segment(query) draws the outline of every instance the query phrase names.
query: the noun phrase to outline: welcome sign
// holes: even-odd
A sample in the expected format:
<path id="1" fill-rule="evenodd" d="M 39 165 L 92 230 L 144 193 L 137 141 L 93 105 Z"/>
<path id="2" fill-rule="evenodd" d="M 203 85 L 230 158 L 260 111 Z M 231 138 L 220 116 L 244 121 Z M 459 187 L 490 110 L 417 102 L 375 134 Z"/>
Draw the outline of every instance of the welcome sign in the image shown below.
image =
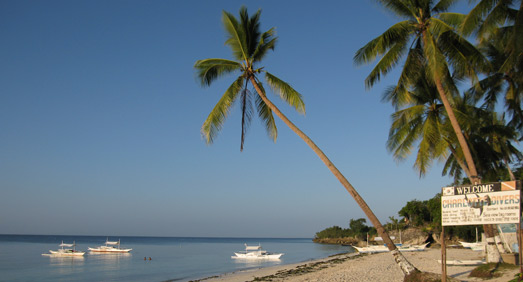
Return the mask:
<path id="1" fill-rule="evenodd" d="M 509 223 L 520 223 L 520 217 L 521 195 L 520 181 L 501 182 L 447 187 L 442 188 L 441 206 L 442 214 L 442 226 L 465 225 L 500 224 Z"/>

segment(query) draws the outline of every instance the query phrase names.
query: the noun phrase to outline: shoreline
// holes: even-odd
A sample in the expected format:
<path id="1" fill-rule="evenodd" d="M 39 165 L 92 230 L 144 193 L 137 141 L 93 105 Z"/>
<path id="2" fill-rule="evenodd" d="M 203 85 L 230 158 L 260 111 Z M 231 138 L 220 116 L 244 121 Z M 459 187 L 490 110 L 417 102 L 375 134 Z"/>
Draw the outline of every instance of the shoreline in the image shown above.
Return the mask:
<path id="1" fill-rule="evenodd" d="M 251 281 L 257 278 L 266 278 L 284 274 L 286 272 L 292 272 L 297 269 L 301 269 L 300 273 L 310 272 L 314 272 L 314 269 L 324 264 L 329 264 L 334 262 L 332 261 L 346 260 L 362 255 L 357 252 L 346 253 L 342 253 L 331 255 L 327 257 L 280 265 L 247 269 L 224 273 L 208 277 L 188 281 L 191 282 L 203 282 L 236 281 Z"/>
<path id="2" fill-rule="evenodd" d="M 298 282 L 313 281 L 360 281 L 371 282 L 386 279 L 393 282 L 403 282 L 404 275 L 394 261 L 393 257 L 388 253 L 362 254 L 357 252 L 334 255 L 325 258 L 297 263 L 245 270 L 222 274 L 193 281 L 215 282 L 280 281 Z M 441 249 L 427 249 L 421 252 L 406 252 L 402 253 L 415 267 L 422 271 L 441 274 L 441 264 L 437 261 L 441 256 Z M 502 276 L 490 279 L 467 277 L 476 266 L 453 266 L 447 265 L 447 275 L 462 281 L 474 281 L 505 282 L 513 279 L 515 274 L 519 272 L 519 267 L 504 271 Z M 462 260 L 478 260 L 482 259 L 482 253 L 466 249 L 447 249 L 447 260 L 457 259 Z"/>

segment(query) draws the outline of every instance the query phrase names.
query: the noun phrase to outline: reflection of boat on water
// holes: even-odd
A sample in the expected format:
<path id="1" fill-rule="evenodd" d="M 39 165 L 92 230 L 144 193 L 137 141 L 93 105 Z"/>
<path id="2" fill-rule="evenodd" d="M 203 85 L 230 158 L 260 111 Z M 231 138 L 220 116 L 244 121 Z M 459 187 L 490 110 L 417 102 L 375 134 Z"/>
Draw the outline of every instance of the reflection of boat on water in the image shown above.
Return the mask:
<path id="1" fill-rule="evenodd" d="M 280 257 L 284 254 L 282 253 L 271 253 L 261 249 L 261 245 L 255 246 L 249 246 L 245 243 L 245 251 L 237 252 L 233 253 L 236 255 L 231 257 L 231 258 L 236 259 L 280 259 Z"/>
<path id="2" fill-rule="evenodd" d="M 113 253 L 111 254 L 118 253 L 129 253 L 132 249 L 133 248 L 125 249 L 120 248 L 120 240 L 116 241 L 108 241 L 108 239 L 107 239 L 104 245 L 94 248 L 89 247 L 88 250 L 93 253 Z"/>
<path id="3" fill-rule="evenodd" d="M 50 249 L 48 254 L 43 254 L 41 255 L 54 256 L 61 256 L 76 257 L 80 257 L 85 255 L 85 252 L 79 251 L 78 252 L 75 248 L 76 245 L 74 240 L 72 244 L 68 244 L 63 242 L 59 245 L 62 248 L 55 251 Z"/>
<path id="4" fill-rule="evenodd" d="M 373 253 L 388 252 L 389 250 L 387 246 L 385 245 L 370 245 L 372 246 L 363 247 L 359 247 L 351 246 L 354 248 L 360 253 Z M 411 252 L 424 251 L 426 247 L 429 243 L 424 243 L 426 244 L 418 245 L 406 245 L 396 246 L 399 251 L 404 252 Z"/>
<path id="5" fill-rule="evenodd" d="M 90 252 L 89 255 L 89 259 L 94 261 L 95 260 L 104 263 L 112 263 L 116 262 L 127 261 L 128 259 L 132 258 L 132 254 L 128 252 L 124 253 L 108 253 L 94 252 Z"/>

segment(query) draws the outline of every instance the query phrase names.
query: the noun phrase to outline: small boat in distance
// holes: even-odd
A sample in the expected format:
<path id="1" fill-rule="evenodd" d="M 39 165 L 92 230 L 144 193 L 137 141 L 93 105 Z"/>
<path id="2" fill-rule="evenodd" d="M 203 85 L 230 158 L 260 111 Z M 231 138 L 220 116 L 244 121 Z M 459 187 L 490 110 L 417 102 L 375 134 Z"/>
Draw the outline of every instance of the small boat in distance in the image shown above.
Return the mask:
<path id="1" fill-rule="evenodd" d="M 127 249 L 121 249 L 120 246 L 120 240 L 116 241 L 109 241 L 107 237 L 105 244 L 96 248 L 92 248 L 90 247 L 87 249 L 91 252 L 100 253 L 129 253 L 132 249 L 133 248 Z"/>
<path id="2" fill-rule="evenodd" d="M 75 247 L 76 245 L 74 240 L 72 244 L 68 244 L 63 242 L 59 245 L 62 248 L 55 251 L 50 249 L 48 254 L 43 254 L 41 255 L 56 256 L 84 256 L 85 252 L 80 251 L 76 251 Z"/>
<path id="3" fill-rule="evenodd" d="M 285 254 L 281 253 L 271 253 L 261 249 L 261 245 L 255 246 L 249 246 L 245 243 L 245 251 L 235 252 L 235 256 L 231 256 L 231 258 L 236 259 L 280 259 L 281 256 Z"/>

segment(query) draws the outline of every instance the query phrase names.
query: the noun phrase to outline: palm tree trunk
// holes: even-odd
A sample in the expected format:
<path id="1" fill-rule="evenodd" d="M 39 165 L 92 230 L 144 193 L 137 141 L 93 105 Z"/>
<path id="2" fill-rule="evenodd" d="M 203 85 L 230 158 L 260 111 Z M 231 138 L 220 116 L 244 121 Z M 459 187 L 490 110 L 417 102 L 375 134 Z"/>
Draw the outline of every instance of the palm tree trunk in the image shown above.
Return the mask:
<path id="1" fill-rule="evenodd" d="M 304 133 L 287 118 L 266 96 L 261 90 L 253 76 L 252 75 L 249 79 L 260 97 L 277 116 L 293 131 L 304 140 L 307 145 L 314 151 L 327 167 L 351 195 L 363 211 L 367 217 L 374 226 L 392 254 L 396 262 L 406 276 L 415 272 L 419 272 L 419 270 L 415 267 L 401 254 L 384 228 L 378 219 L 363 199 L 349 182 L 316 144 Z"/>
<path id="2" fill-rule="evenodd" d="M 435 79 L 436 86 L 439 93 L 452 126 L 454 130 L 463 153 L 468 169 L 468 176 L 472 183 L 480 183 L 475 164 L 472 157 L 469 147 L 466 141 L 460 126 L 456 118 L 453 110 L 447 97 L 441 81 L 438 76 Z"/>
<path id="3" fill-rule="evenodd" d="M 460 145 L 468 168 L 469 169 L 464 172 L 468 172 L 468 176 L 470 180 L 473 184 L 481 183 L 481 179 L 478 176 L 476 168 L 468 145 L 465 139 L 464 135 L 456 118 L 453 110 L 448 100 L 440 78 L 435 75 L 435 83 L 443 103 L 452 126 L 458 139 Z M 484 225 L 484 230 L 486 235 L 487 247 L 487 261 L 495 263 L 502 262 L 502 259 L 495 242 L 494 234 L 492 225 Z"/>
<path id="4" fill-rule="evenodd" d="M 516 179 L 511 169 L 509 164 L 509 160 L 506 158 L 504 158 L 504 161 L 507 168 L 508 174 L 509 172 L 510 180 L 516 180 Z"/>

